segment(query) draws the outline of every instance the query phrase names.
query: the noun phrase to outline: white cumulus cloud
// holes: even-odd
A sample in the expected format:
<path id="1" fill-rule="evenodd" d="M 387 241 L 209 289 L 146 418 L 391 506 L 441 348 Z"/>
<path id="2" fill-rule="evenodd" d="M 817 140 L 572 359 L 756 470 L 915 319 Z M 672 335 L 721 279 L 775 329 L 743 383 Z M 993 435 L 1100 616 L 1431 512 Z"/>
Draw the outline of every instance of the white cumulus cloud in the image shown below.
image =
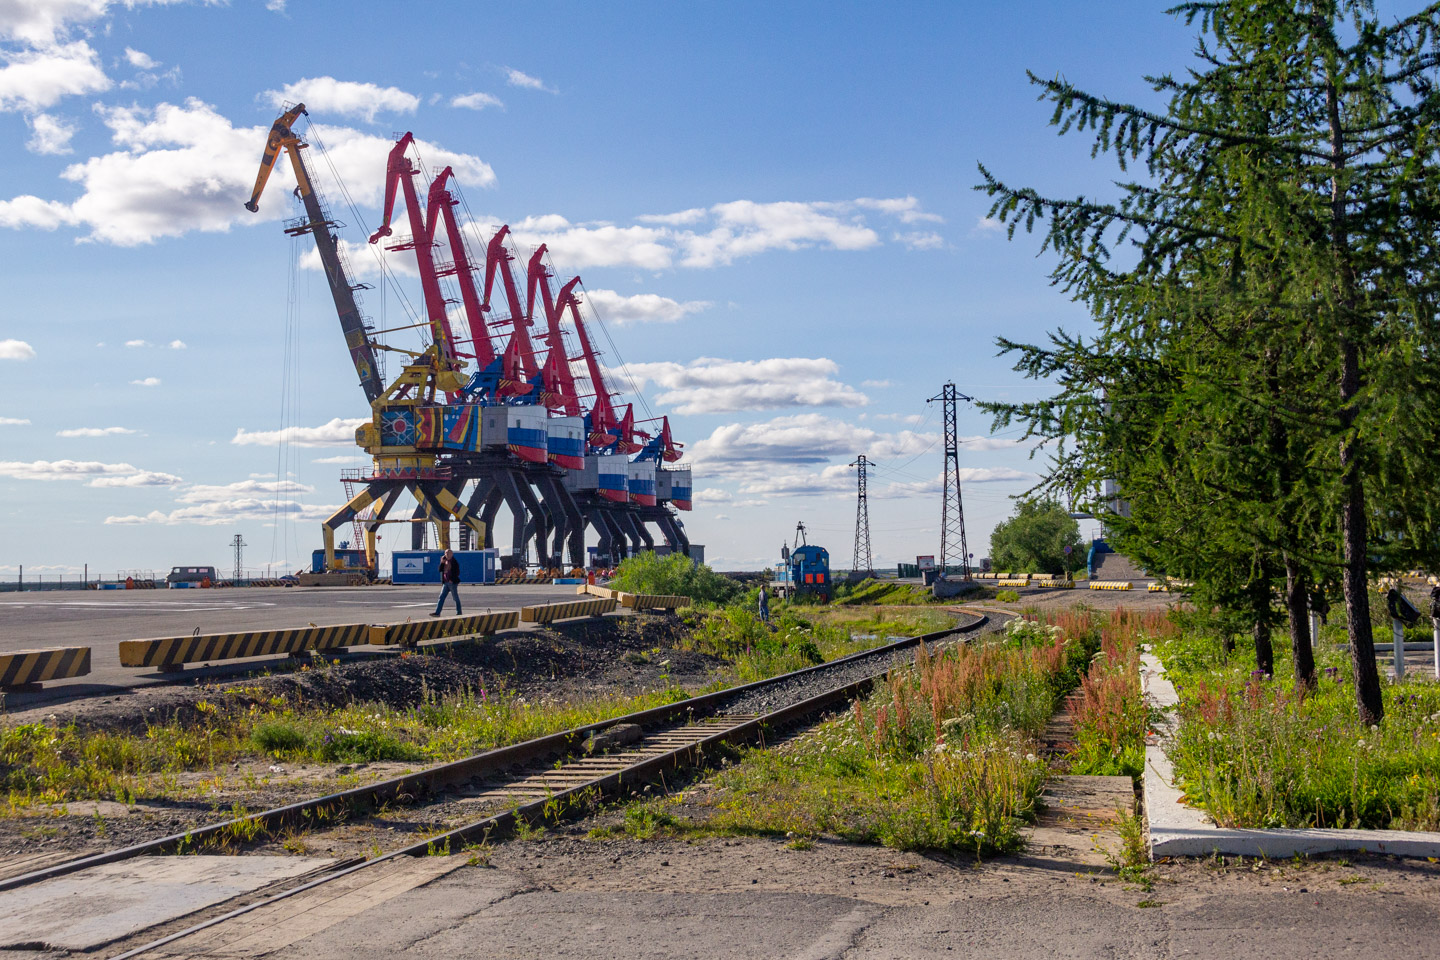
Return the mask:
<path id="1" fill-rule="evenodd" d="M 124 51 L 127 62 L 133 67 L 142 70 L 153 70 L 162 64 L 145 53 L 127 46 Z"/>
<path id="2" fill-rule="evenodd" d="M 280 430 L 262 431 L 250 431 L 240 428 L 230 442 L 239 445 L 253 445 L 272 446 L 284 441 L 295 447 L 345 446 L 354 444 L 356 430 L 360 425 L 369 422 L 369 418 L 355 418 L 349 419 L 335 418 L 324 424 L 316 427 L 288 427 Z"/>
<path id="3" fill-rule="evenodd" d="M 162 383 L 160 379 L 154 376 L 130 381 L 130 384 L 148 388 L 159 386 Z"/>
<path id="4" fill-rule="evenodd" d="M 139 432 L 133 429 L 116 426 L 100 428 L 91 427 L 83 428 L 72 428 L 58 431 L 56 436 L 64 438 L 91 438 L 118 435 L 131 435 Z"/>
<path id="5" fill-rule="evenodd" d="M 682 302 L 654 294 L 623 295 L 608 289 L 586 290 L 586 297 L 604 320 L 621 326 L 633 323 L 649 323 L 654 322 L 673 323 L 688 315 L 702 311 L 713 305 L 710 301 L 690 301 Z"/>
<path id="6" fill-rule="evenodd" d="M 50 155 L 62 155 L 72 153 L 70 142 L 76 130 L 74 125 L 60 118 L 48 114 L 40 113 L 26 119 L 33 134 L 26 143 L 26 148 L 35 154 Z"/>
<path id="7" fill-rule="evenodd" d="M 490 94 L 482 92 L 473 92 L 468 94 L 460 95 L 453 97 L 449 104 L 453 107 L 470 109 L 479 111 L 489 107 L 504 109 L 504 104 L 500 99 Z"/>
<path id="8" fill-rule="evenodd" d="M 106 91 L 113 85 L 100 66 L 98 53 L 83 40 L 64 44 L 48 44 L 41 47 L 8 51 L 0 50 L 0 60 L 5 63 L 0 69 L 0 110 L 22 110 L 34 112 L 49 108 L 64 97 Z"/>
<path id="9" fill-rule="evenodd" d="M 187 349 L 187 345 L 182 340 L 174 339 L 168 345 L 168 349 L 179 350 Z"/>
<path id="10" fill-rule="evenodd" d="M 898 433 L 882 433 L 860 425 L 814 413 L 778 417 L 764 422 L 727 424 L 716 428 L 710 436 L 695 442 L 688 453 L 696 465 L 716 475 L 753 475 L 771 470 L 774 464 L 805 465 L 821 464 L 839 455 L 849 459 L 862 452 L 873 459 L 920 455 L 930 449 L 940 440 L 938 435 L 905 430 Z"/>
<path id="11" fill-rule="evenodd" d="M 26 418 L 22 418 L 0 417 L 0 426 L 7 426 L 28 425 L 32 422 Z"/>
<path id="12" fill-rule="evenodd" d="M 628 392 L 639 392 L 652 382 L 663 390 L 654 399 L 672 407 L 676 413 L 687 415 L 817 406 L 862 406 L 870 402 L 864 394 L 833 378 L 838 372 L 838 364 L 827 358 L 777 358 L 755 361 L 735 361 L 701 357 L 687 364 L 669 362 L 640 363 L 627 366 L 628 385 L 620 370 L 611 371 L 613 381 L 630 387 Z"/>
<path id="13" fill-rule="evenodd" d="M 32 346 L 26 342 L 16 339 L 5 339 L 0 341 L 0 360 L 28 360 L 36 357 L 36 352 Z"/>
<path id="14" fill-rule="evenodd" d="M 513 68 L 505 67 L 507 83 L 512 86 L 554 93 L 555 91 L 544 84 L 540 79 Z"/>
<path id="15" fill-rule="evenodd" d="M 382 87 L 374 83 L 337 80 L 328 76 L 301 79 L 278 90 L 269 90 L 262 95 L 271 106 L 280 108 L 287 102 L 294 103 L 303 102 L 310 112 L 360 118 L 373 123 L 378 113 L 414 113 L 419 104 L 419 97 L 395 87 Z"/>

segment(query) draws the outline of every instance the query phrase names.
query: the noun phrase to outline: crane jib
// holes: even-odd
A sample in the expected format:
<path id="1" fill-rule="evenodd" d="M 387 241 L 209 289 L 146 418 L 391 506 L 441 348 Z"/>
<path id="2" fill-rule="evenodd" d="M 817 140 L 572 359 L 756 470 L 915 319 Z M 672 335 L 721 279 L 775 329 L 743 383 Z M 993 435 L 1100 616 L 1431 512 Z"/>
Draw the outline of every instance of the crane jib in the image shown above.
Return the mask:
<path id="1" fill-rule="evenodd" d="M 299 187 L 298 192 L 305 208 L 307 223 L 285 231 L 293 236 L 308 232 L 314 237 L 350 355 L 367 400 L 373 402 L 384 394 L 385 386 L 380 376 L 373 345 L 369 338 L 353 294 L 354 286 L 346 274 L 339 252 L 337 239 L 331 231 L 331 221 L 324 211 L 313 185 L 314 180 L 305 162 L 302 149 L 305 145 L 289 126 L 306 110 L 302 104 L 284 114 L 272 127 L 261 162 L 252 196 L 244 206 L 253 212 L 258 211 L 258 201 L 282 149 L 289 155 Z"/>

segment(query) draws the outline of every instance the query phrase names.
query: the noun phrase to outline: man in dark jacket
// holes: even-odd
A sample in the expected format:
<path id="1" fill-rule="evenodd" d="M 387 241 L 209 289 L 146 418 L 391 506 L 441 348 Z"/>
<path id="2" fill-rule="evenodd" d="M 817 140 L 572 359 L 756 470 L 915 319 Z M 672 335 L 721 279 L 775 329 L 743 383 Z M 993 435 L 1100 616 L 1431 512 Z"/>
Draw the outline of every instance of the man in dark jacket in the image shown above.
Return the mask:
<path id="1" fill-rule="evenodd" d="M 458 586 L 460 582 L 459 564 L 451 549 L 446 549 L 440 564 L 440 573 L 442 584 L 442 590 L 438 600 L 436 610 L 430 615 L 436 617 L 440 616 L 447 596 L 454 596 L 457 617 L 462 614 L 460 598 L 458 592 Z"/>

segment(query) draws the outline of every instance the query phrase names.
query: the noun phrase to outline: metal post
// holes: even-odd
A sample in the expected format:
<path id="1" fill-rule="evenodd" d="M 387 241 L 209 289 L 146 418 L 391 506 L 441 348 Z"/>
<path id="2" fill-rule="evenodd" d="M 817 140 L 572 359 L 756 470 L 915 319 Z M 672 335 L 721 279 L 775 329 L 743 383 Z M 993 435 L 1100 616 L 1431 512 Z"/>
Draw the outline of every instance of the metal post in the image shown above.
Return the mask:
<path id="1" fill-rule="evenodd" d="M 1394 639 L 1393 674 L 1395 679 L 1400 680 L 1404 678 L 1405 672 L 1404 631 L 1404 623 L 1398 619 L 1392 619 Z"/>
<path id="2" fill-rule="evenodd" d="M 1440 619 L 1433 620 L 1434 667 L 1435 677 L 1440 680 Z"/>
<path id="3" fill-rule="evenodd" d="M 82 588 L 88 588 L 88 562 L 83 565 L 83 575 Z"/>

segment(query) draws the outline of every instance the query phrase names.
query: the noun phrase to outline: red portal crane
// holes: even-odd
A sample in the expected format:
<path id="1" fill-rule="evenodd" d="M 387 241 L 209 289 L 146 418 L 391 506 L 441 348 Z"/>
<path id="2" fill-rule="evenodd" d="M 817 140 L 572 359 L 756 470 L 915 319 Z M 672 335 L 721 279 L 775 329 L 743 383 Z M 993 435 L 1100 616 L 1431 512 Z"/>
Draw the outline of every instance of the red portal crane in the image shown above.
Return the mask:
<path id="1" fill-rule="evenodd" d="M 407 132 L 391 149 L 387 165 L 382 225 L 369 239 L 371 245 L 392 234 L 391 224 L 397 184 L 403 189 L 407 213 L 411 228 L 411 240 L 386 248 L 395 251 L 414 248 L 433 340 L 439 351 L 441 359 L 453 370 L 461 367 L 446 309 L 446 302 L 440 288 L 434 257 L 434 219 L 427 225 L 414 182 L 419 170 L 405 153 L 414 140 L 412 134 Z"/>

